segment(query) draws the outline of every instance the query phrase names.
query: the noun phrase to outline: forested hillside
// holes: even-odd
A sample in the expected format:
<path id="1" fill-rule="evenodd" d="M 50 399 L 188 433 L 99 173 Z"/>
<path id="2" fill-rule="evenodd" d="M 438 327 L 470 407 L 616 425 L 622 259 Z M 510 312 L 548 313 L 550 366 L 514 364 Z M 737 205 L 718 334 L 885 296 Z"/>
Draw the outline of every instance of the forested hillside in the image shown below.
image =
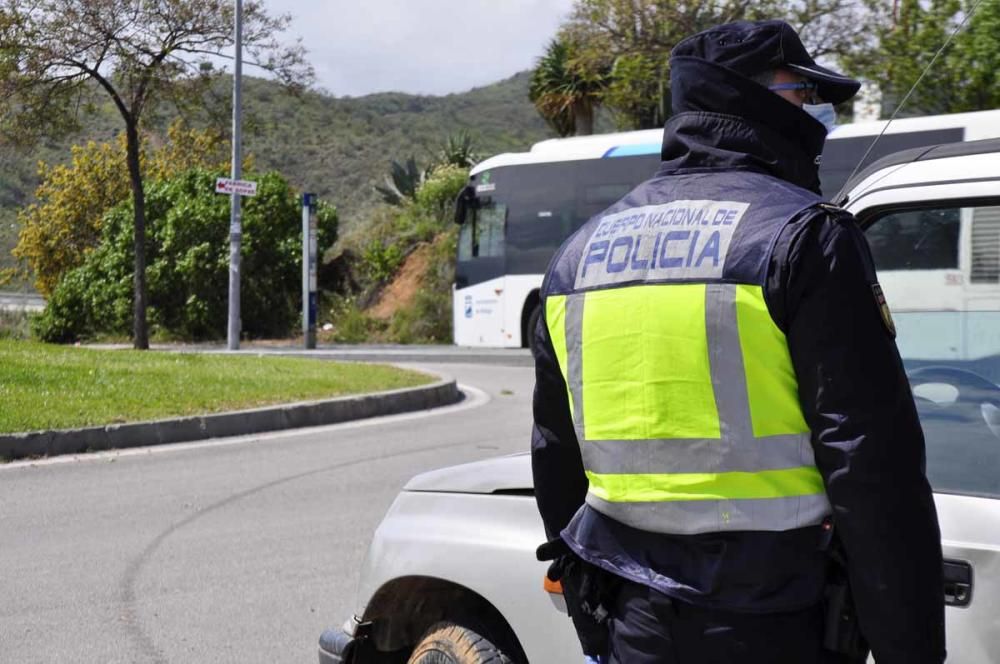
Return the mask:
<path id="1" fill-rule="evenodd" d="M 371 186 L 381 184 L 392 160 L 402 161 L 412 155 L 423 166 L 451 132 L 469 130 L 483 156 L 505 151 L 520 151 L 551 134 L 527 98 L 528 75 L 523 73 L 498 83 L 466 92 L 439 97 L 384 93 L 355 98 L 336 99 L 312 93 L 297 101 L 289 99 L 278 86 L 259 80 L 249 80 L 244 93 L 246 108 L 254 123 L 245 139 L 245 148 L 255 155 L 260 166 L 281 171 L 294 183 L 336 202 L 348 227 L 357 222 L 359 212 L 379 199 Z"/>
<path id="2" fill-rule="evenodd" d="M 412 155 L 423 165 L 448 135 L 464 129 L 470 132 L 484 157 L 498 152 L 525 150 L 533 142 L 551 135 L 527 97 L 528 73 L 522 73 L 501 82 L 457 94 L 435 97 L 386 92 L 357 98 L 337 98 L 314 91 L 296 99 L 277 84 L 263 79 L 246 78 L 244 85 L 244 150 L 253 156 L 258 171 L 278 169 L 298 188 L 318 193 L 338 206 L 345 231 L 364 221 L 364 212 L 380 199 L 372 186 L 381 183 L 393 159 L 401 161 Z M 16 241 L 16 209 L 30 202 L 37 183 L 37 161 L 59 162 L 68 158 L 70 145 L 112 138 L 122 127 L 113 109 L 108 107 L 82 119 L 86 125 L 80 134 L 58 141 L 50 141 L 27 154 L 0 151 L 0 267 L 10 264 L 9 250 Z M 225 128 L 230 113 L 228 94 L 231 78 L 220 81 L 215 95 L 205 103 Z M 161 131 L 172 118 L 163 116 L 153 131 Z M 207 123 L 208 113 L 197 124 Z"/>

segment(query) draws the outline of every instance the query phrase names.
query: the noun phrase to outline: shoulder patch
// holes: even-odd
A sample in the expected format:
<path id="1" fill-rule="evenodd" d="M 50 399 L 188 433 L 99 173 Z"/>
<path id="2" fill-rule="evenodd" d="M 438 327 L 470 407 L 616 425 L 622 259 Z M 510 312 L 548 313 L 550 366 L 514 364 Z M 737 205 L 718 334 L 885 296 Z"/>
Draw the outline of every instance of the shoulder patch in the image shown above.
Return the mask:
<path id="1" fill-rule="evenodd" d="M 883 292 L 879 284 L 875 282 L 872 286 L 873 293 L 878 308 L 880 312 L 884 326 L 892 338 L 896 338 L 896 330 L 890 310 Z"/>

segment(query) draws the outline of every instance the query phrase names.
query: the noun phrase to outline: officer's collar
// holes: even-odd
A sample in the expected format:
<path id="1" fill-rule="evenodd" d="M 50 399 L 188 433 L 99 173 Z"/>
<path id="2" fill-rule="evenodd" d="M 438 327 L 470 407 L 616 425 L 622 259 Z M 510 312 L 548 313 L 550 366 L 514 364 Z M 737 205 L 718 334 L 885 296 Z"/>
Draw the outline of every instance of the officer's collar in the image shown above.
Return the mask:
<path id="1" fill-rule="evenodd" d="M 819 193 L 818 165 L 827 130 L 807 113 L 758 84 L 714 63 L 690 57 L 679 57 L 672 60 L 671 83 L 672 105 L 675 115 L 666 122 L 663 141 L 661 174 L 710 169 L 748 169 L 766 173 Z"/>

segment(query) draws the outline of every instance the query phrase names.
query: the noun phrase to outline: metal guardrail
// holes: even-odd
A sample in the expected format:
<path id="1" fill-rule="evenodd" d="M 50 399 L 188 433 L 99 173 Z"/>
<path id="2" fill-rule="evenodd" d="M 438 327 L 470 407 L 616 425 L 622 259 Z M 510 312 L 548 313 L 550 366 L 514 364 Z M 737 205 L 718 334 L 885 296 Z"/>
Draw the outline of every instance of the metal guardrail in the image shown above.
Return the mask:
<path id="1" fill-rule="evenodd" d="M 35 293 L 10 292 L 0 291 L 0 310 L 7 311 L 30 311 L 35 312 L 44 310 L 45 305 L 45 299 Z"/>

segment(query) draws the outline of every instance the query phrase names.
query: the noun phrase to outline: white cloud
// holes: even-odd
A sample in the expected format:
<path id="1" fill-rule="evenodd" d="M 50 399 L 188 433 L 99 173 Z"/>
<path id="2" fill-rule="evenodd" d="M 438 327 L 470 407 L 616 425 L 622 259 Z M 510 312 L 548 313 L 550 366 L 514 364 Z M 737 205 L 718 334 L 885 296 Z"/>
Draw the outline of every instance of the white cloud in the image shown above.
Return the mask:
<path id="1" fill-rule="evenodd" d="M 317 85 L 338 96 L 355 96 L 381 91 L 439 94 L 462 91 L 507 77 L 532 66 L 573 6 L 572 0 L 264 0 L 269 13 L 290 13 L 293 17 L 288 36 L 301 37 L 317 75 Z"/>

